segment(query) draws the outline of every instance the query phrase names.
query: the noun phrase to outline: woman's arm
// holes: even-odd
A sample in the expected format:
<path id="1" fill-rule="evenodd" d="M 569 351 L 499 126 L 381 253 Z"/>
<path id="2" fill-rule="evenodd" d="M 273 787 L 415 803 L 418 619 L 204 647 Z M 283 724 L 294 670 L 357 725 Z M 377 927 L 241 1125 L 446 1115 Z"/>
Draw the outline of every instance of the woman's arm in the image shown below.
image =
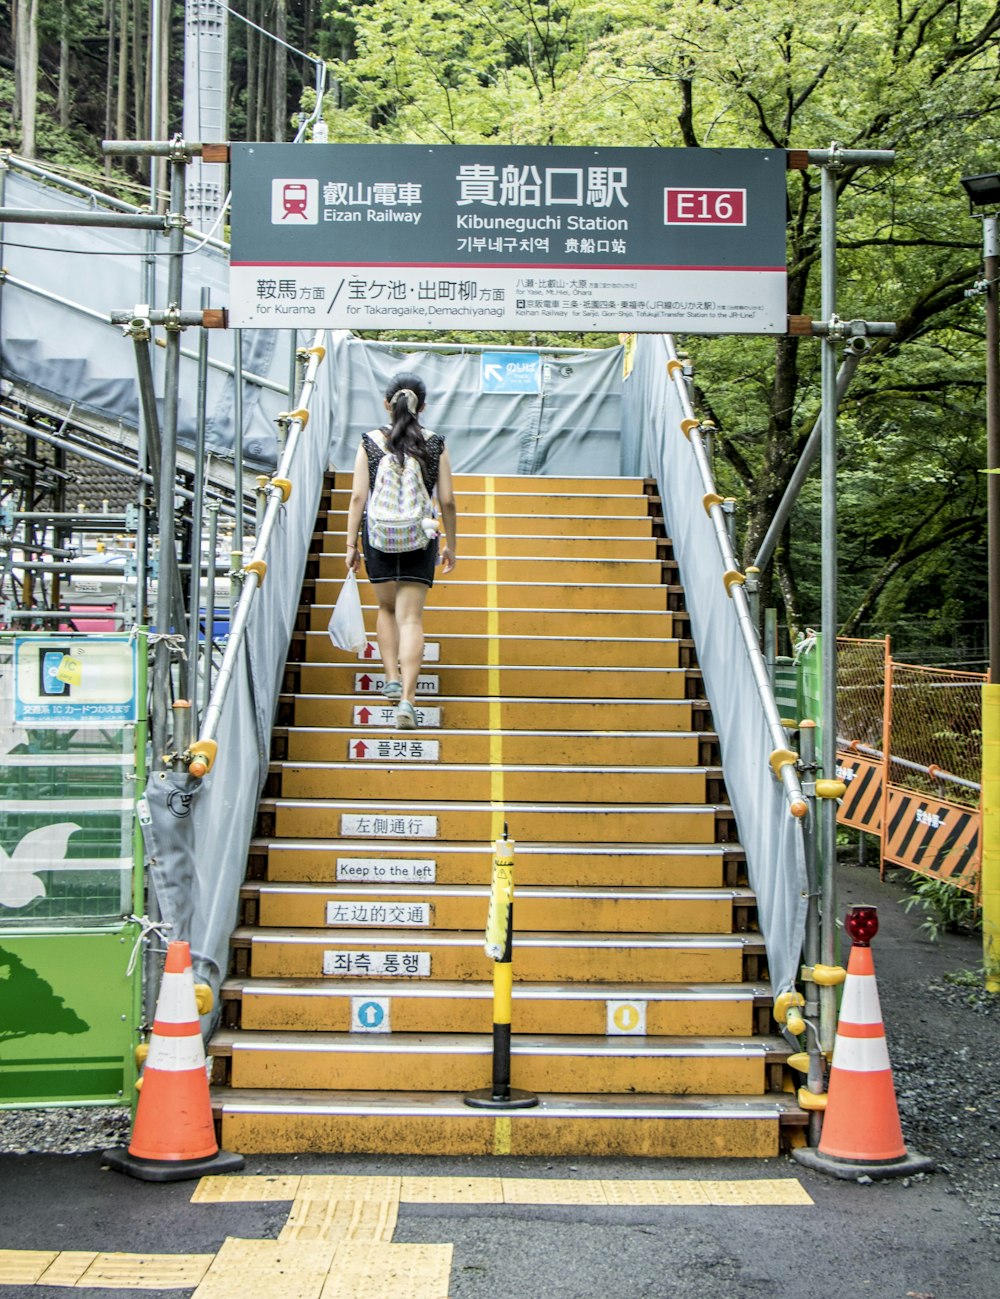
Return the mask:
<path id="1" fill-rule="evenodd" d="M 359 533 L 363 511 L 369 494 L 369 479 L 368 458 L 363 445 L 358 448 L 354 468 L 351 499 L 348 512 L 347 527 L 347 545 L 345 562 L 347 569 L 356 571 L 360 566 L 361 555 L 359 545 Z"/>
<path id="2" fill-rule="evenodd" d="M 447 574 L 455 568 L 457 561 L 457 540 L 456 529 L 457 515 L 449 454 L 446 447 L 442 452 L 439 464 L 439 475 L 436 489 L 445 533 L 445 544 L 441 551 L 442 573 Z"/>

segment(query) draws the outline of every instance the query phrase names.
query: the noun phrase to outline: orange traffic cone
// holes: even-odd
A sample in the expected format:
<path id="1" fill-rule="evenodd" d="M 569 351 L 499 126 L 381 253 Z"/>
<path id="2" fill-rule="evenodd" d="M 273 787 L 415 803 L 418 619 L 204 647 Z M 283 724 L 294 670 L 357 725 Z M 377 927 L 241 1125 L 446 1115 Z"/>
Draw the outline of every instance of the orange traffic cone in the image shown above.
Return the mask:
<path id="1" fill-rule="evenodd" d="M 845 925 L 852 942 L 829 1079 L 822 1131 L 818 1147 L 794 1150 L 797 1161 L 842 1178 L 881 1178 L 913 1174 L 933 1168 L 932 1160 L 907 1151 L 901 1129 L 870 944 L 879 927 L 876 907 L 851 907 Z"/>
<path id="2" fill-rule="evenodd" d="M 103 1162 L 112 1168 L 144 1181 L 173 1181 L 238 1170 L 244 1164 L 242 1156 L 220 1151 L 214 1132 L 203 1043 L 196 1001 L 189 943 L 172 940 L 168 950 L 129 1148 L 104 1151 Z"/>

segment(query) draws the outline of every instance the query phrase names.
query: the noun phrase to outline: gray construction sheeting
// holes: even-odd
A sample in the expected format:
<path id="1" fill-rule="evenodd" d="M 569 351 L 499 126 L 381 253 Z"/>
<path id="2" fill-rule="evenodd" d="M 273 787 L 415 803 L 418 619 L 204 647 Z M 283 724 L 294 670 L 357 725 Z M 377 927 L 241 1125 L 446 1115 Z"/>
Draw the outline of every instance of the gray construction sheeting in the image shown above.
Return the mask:
<path id="1" fill-rule="evenodd" d="M 615 476 L 620 473 L 619 444 L 622 349 L 618 347 L 563 356 L 542 356 L 542 394 L 481 394 L 480 389 L 480 355 L 475 352 L 402 351 L 398 345 L 366 342 L 342 331 L 333 348 L 341 398 L 331 433 L 331 462 L 341 469 L 352 466 L 362 432 L 383 424 L 386 418 L 382 395 L 392 375 L 405 370 L 416 372 L 426 383 L 428 396 L 423 423 L 446 437 L 453 468 L 458 472 L 559 476 Z"/>
<path id="2" fill-rule="evenodd" d="M 750 882 L 756 894 L 774 996 L 793 988 L 797 978 L 807 910 L 807 882 L 802 824 L 789 814 L 782 786 L 773 775 L 769 762 L 772 746 L 735 614 L 722 580 L 723 567 L 711 522 L 701 503 L 704 492 L 692 448 L 679 427 L 684 414 L 676 389 L 667 372 L 667 355 L 662 336 L 639 336 L 632 374 L 625 383 L 623 399 L 623 442 L 637 471 L 651 473 L 658 480 L 667 528 L 679 566 L 699 661 L 720 742 L 727 789 L 747 859 Z"/>
<path id="3" fill-rule="evenodd" d="M 41 393 L 135 427 L 139 404 L 134 349 L 119 327 L 96 319 L 87 312 L 130 311 L 143 300 L 147 231 L 8 223 L 4 230 L 3 261 L 11 277 L 79 306 L 79 311 L 8 282 L 3 287 L 0 352 L 3 377 L 16 379 Z M 288 407 L 288 397 L 248 382 L 244 384 L 244 451 L 247 459 L 263 465 L 275 462 L 275 415 Z M 211 289 L 213 305 L 221 307 L 228 301 L 228 259 L 221 251 L 190 245 L 185 258 L 183 310 L 198 310 L 201 286 Z M 270 331 L 243 332 L 244 369 L 285 387 L 289 371 L 289 334 Z M 209 368 L 206 445 L 213 453 L 231 452 L 234 439 L 232 378 L 218 369 Z M 6 177 L 5 204 L 13 208 L 91 210 L 88 202 L 11 170 Z M 192 446 L 196 433 L 197 360 L 181 357 L 178 440 Z M 231 366 L 233 360 L 232 333 L 209 330 L 209 356 Z M 167 237 L 157 235 L 157 309 L 166 307 Z M 189 328 L 182 336 L 182 349 L 197 352 L 199 331 Z M 162 349 L 154 347 L 158 390 L 162 392 Z"/>

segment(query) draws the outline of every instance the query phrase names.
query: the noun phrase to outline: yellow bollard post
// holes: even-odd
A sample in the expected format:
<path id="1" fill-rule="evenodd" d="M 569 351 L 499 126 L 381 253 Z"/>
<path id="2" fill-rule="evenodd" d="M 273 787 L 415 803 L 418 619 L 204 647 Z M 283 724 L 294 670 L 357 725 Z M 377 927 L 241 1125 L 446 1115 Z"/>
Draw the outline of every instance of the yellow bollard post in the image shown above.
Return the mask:
<path id="1" fill-rule="evenodd" d="M 980 884 L 981 892 L 985 988 L 992 993 L 1000 993 L 1000 683 L 987 683 L 983 685 L 982 704 L 982 787 L 981 862 Z"/>
<path id="2" fill-rule="evenodd" d="M 532 1093 L 510 1088 L 510 1071 L 513 975 L 512 970 L 514 871 L 514 841 L 508 838 L 506 823 L 503 838 L 495 841 L 491 890 L 485 937 L 485 951 L 494 961 L 493 992 L 493 1052 L 492 1085 L 465 1096 L 465 1103 L 471 1107 L 495 1109 L 528 1108 L 538 1105 L 538 1097 Z"/>

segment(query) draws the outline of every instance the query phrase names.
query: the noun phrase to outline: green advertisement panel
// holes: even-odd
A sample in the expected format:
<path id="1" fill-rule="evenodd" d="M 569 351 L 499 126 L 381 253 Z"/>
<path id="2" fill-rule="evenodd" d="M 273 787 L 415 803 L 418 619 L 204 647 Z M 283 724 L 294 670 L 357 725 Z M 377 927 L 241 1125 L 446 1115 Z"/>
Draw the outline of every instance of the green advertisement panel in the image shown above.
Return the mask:
<path id="1" fill-rule="evenodd" d="M 127 972 L 137 929 L 130 924 L 119 931 L 42 933 L 0 929 L 0 1106 L 124 1100 L 129 1103 L 134 1082 L 133 1051 L 133 978 Z"/>

